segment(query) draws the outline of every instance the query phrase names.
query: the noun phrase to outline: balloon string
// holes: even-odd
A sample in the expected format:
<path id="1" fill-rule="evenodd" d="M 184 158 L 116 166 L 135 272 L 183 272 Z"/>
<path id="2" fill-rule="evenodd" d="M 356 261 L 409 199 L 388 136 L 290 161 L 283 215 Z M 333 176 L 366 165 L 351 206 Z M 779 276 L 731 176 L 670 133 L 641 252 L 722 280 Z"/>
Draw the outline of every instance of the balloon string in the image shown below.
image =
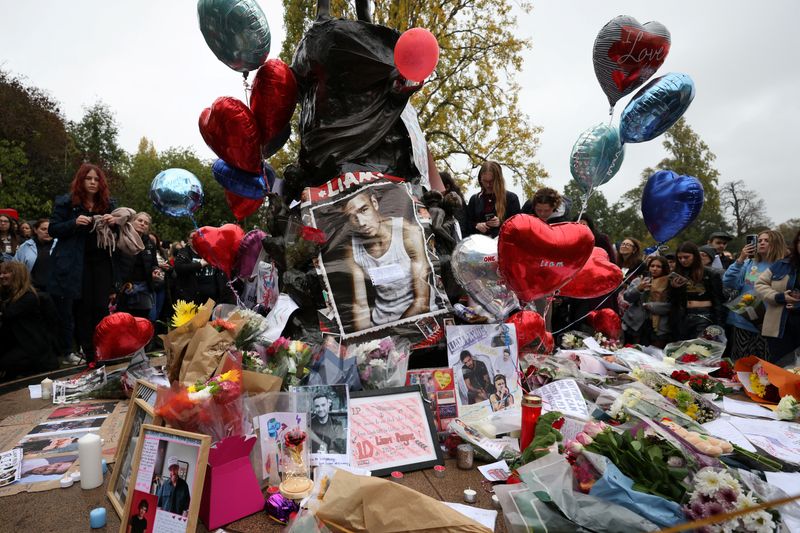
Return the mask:
<path id="1" fill-rule="evenodd" d="M 236 305 L 241 308 L 245 308 L 244 304 L 240 298 L 239 294 L 236 290 L 233 285 L 233 281 L 229 277 L 226 284 L 234 295 L 236 300 Z M 197 227 L 197 224 L 193 216 L 190 217 L 195 226 L 197 233 L 200 237 L 205 238 L 204 233 L 202 229 Z M 213 248 L 209 247 L 209 250 L 214 260 L 218 263 L 220 262 L 217 256 L 214 252 Z"/>
<path id="2" fill-rule="evenodd" d="M 608 293 L 604 299 L 593 309 L 588 312 L 584 315 L 557 331 L 553 332 L 554 336 L 569 329 L 583 320 L 593 312 L 600 308 L 610 297 L 616 294 L 618 289 L 627 283 L 645 264 L 643 261 L 639 266 L 629 273 L 617 287 Z M 660 243 L 659 246 L 664 243 Z"/>
<path id="3" fill-rule="evenodd" d="M 245 73 L 243 79 L 243 83 L 245 96 L 245 100 L 247 103 L 249 108 L 250 104 L 250 96 L 252 92 L 251 87 L 247 80 L 247 73 Z"/>
<path id="4" fill-rule="evenodd" d="M 608 125 L 610 126 L 613 120 L 614 113 L 615 109 L 616 108 L 612 105 L 609 109 L 609 118 Z"/>
<path id="5" fill-rule="evenodd" d="M 582 201 L 581 209 L 577 218 L 575 222 L 580 222 L 580 221 L 588 206 L 588 203 L 590 198 L 594 192 L 594 184 L 592 184 L 586 194 Z"/>

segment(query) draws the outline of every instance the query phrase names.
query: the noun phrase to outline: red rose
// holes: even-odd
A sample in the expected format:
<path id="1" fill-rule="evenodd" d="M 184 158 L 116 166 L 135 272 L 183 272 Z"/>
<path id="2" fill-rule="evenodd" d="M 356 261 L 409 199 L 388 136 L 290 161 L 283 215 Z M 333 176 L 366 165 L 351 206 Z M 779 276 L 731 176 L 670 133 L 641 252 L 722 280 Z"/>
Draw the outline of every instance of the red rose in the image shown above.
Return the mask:
<path id="1" fill-rule="evenodd" d="M 304 240 L 312 242 L 321 246 L 324 245 L 327 240 L 326 234 L 321 230 L 308 226 L 302 226 L 300 232 L 300 237 Z"/>
<path id="2" fill-rule="evenodd" d="M 671 377 L 675 380 L 684 383 L 690 379 L 690 375 L 687 371 L 683 370 L 677 370 L 672 372 Z"/>
<path id="3" fill-rule="evenodd" d="M 694 354 L 685 354 L 680 358 L 680 362 L 687 363 L 695 362 L 699 360 L 698 356 Z"/>

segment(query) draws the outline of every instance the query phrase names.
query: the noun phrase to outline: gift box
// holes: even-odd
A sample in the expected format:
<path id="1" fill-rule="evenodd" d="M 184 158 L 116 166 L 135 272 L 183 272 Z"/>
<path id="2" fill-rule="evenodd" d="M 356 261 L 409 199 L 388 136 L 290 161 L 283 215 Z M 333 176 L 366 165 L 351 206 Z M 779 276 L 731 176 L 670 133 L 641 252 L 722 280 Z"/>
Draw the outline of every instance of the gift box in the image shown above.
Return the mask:
<path id="1" fill-rule="evenodd" d="M 250 453 L 256 442 L 255 437 L 234 436 L 223 439 L 210 449 L 200 509 L 200 518 L 210 531 L 260 511 L 264 509 L 265 501 L 249 458 Z"/>

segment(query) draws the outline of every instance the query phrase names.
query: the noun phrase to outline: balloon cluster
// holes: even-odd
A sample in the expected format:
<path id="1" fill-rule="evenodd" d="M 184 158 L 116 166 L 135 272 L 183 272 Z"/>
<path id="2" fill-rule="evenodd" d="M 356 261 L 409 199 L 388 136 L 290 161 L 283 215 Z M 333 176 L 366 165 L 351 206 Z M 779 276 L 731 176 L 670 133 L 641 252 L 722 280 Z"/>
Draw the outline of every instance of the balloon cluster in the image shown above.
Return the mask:
<path id="1" fill-rule="evenodd" d="M 596 188 L 607 182 L 618 172 L 624 158 L 625 144 L 646 142 L 659 136 L 672 126 L 687 110 L 695 95 L 694 83 L 688 75 L 680 73 L 669 73 L 649 82 L 636 93 L 621 113 L 619 127 L 601 123 L 583 132 L 574 145 L 570 157 L 570 171 L 578 186 L 584 193 L 581 216 Z M 671 44 L 669 31 L 659 22 L 640 23 L 632 17 L 620 15 L 608 22 L 599 32 L 594 43 L 593 58 L 595 74 L 611 106 L 611 113 L 619 100 L 644 84 L 658 69 L 667 57 Z M 681 187 L 659 188 L 666 181 L 650 179 L 645 189 L 642 210 L 647 228 L 659 227 L 661 231 L 653 236 L 661 243 L 675 236 L 693 220 L 685 214 L 699 212 L 696 194 L 682 195 L 692 199 L 693 204 L 686 207 L 686 212 L 669 223 L 664 222 L 664 212 L 657 212 L 651 208 L 645 209 L 645 204 L 653 205 L 653 200 L 666 201 L 669 206 L 681 199 L 669 193 L 679 191 Z M 693 177 L 681 177 L 684 185 L 694 180 L 690 188 L 695 191 L 700 188 L 700 207 L 702 207 L 702 188 Z"/>
<path id="2" fill-rule="evenodd" d="M 260 207 L 275 177 L 274 169 L 262 161 L 278 151 L 288 141 L 291 131 L 289 123 L 297 101 L 297 83 L 289 66 L 279 59 L 268 59 L 271 36 L 266 17 L 255 0 L 198 0 L 198 18 L 201 31 L 209 47 L 220 61 L 232 69 L 243 73 L 246 79 L 250 71 L 258 69 L 250 89 L 249 105 L 234 97 L 220 97 L 200 113 L 199 128 L 204 141 L 220 159 L 213 165 L 212 172 L 215 178 L 225 189 L 226 200 L 235 217 L 240 220 L 253 213 Z"/>

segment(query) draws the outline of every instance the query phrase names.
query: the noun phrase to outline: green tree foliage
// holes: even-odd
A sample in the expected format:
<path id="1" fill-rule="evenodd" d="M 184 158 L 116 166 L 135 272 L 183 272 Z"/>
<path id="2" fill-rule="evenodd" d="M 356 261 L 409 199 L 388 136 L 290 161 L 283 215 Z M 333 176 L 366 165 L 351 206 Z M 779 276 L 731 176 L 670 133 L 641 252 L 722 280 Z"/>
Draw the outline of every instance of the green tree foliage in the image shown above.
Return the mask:
<path id="1" fill-rule="evenodd" d="M 707 145 L 682 117 L 664 135 L 663 145 L 668 155 L 653 168 L 643 169 L 639 185 L 624 194 L 620 200 L 612 205 L 611 210 L 614 214 L 611 224 L 605 229 L 616 239 L 633 236 L 649 245 L 656 243 L 647 230 L 641 215 L 641 200 L 644 187 L 648 178 L 658 170 L 671 170 L 680 175 L 695 176 L 704 187 L 704 205 L 696 220 L 685 230 L 668 244 L 674 249 L 679 243 L 687 240 L 697 243 L 705 243 L 711 232 L 729 229 L 721 210 L 718 180 L 719 174 L 712 164 L 716 157 Z"/>
<path id="2" fill-rule="evenodd" d="M 412 27 L 428 28 L 437 38 L 440 48 L 439 65 L 420 92 L 412 98 L 431 151 L 439 166 L 462 180 L 475 176 L 474 170 L 487 159 L 496 160 L 511 172 L 511 179 L 522 186 L 526 196 L 531 196 L 547 173 L 535 159 L 541 128 L 532 124 L 529 118 L 519 108 L 520 85 L 513 80 L 522 65 L 522 51 L 532 45 L 529 41 L 519 38 L 514 31 L 517 25 L 516 11 L 529 12 L 532 4 L 527 0 L 518 2 L 483 0 L 443 0 L 435 3 L 406 0 L 375 0 L 373 18 L 375 22 L 402 31 Z M 281 54 L 283 61 L 290 62 L 299 40 L 315 18 L 316 0 L 283 0 L 286 35 Z M 355 19 L 354 7 L 343 0 L 331 0 L 331 14 Z M 297 148 L 296 141 L 273 159 L 273 166 L 280 168 L 295 158 Z"/>
<path id="3" fill-rule="evenodd" d="M 797 234 L 800 229 L 800 218 L 792 218 L 778 225 L 777 229 L 784 237 L 788 246 L 791 246 L 792 241 Z"/>
<path id="4" fill-rule="evenodd" d="M 591 216 L 597 228 L 606 233 L 612 214 L 609 210 L 609 205 L 605 196 L 601 190 L 597 189 L 593 193 L 589 200 L 585 213 Z M 579 214 L 585 194 L 578 186 L 574 180 L 570 180 L 564 188 L 564 197 L 569 198 L 572 203 L 570 214 L 573 219 Z"/>
<path id="5" fill-rule="evenodd" d="M 119 128 L 112 110 L 107 104 L 99 101 L 88 107 L 84 107 L 84 115 L 79 122 L 69 122 L 69 132 L 73 138 L 81 160 L 93 163 L 104 169 L 112 181 L 118 181 L 118 177 L 124 172 L 124 168 L 127 162 L 127 154 L 118 144 L 118 134 Z"/>
<path id="6" fill-rule="evenodd" d="M 29 218 L 45 215 L 49 209 L 48 203 L 58 194 L 63 194 L 74 172 L 72 161 L 74 154 L 74 145 L 66 130 L 66 125 L 57 102 L 43 90 L 27 85 L 23 81 L 7 72 L 0 70 L 0 141 L 6 141 L 2 146 L 3 184 L 0 189 L 3 207 L 14 207 L 20 210 L 22 216 Z"/>

